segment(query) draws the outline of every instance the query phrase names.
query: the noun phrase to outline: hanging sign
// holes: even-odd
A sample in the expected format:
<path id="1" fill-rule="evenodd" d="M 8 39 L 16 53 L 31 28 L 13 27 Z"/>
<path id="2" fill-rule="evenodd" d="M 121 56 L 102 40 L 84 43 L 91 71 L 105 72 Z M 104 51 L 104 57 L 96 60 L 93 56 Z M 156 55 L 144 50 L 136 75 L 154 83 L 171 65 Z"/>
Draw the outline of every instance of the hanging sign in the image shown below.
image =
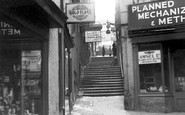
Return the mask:
<path id="1" fill-rule="evenodd" d="M 95 14 L 94 3 L 71 3 L 73 4 L 69 3 L 71 4 L 66 4 L 67 12 L 66 10 L 68 19 L 67 21 L 68 23 L 72 23 L 87 22 L 95 22 Z"/>
<path id="2" fill-rule="evenodd" d="M 165 27 L 174 25 L 185 24 L 185 1 L 183 0 L 166 0 L 168 1 L 153 2 L 149 2 L 140 4 L 130 5 L 128 10 L 129 12 L 129 19 L 128 24 L 129 30 L 147 29 L 150 28 Z"/>
<path id="3" fill-rule="evenodd" d="M 100 42 L 101 40 L 101 32 L 99 31 L 85 31 L 85 41 L 88 42 Z"/>
<path id="4" fill-rule="evenodd" d="M 138 53 L 138 56 L 139 64 L 148 64 L 157 63 L 161 63 L 161 54 L 160 50 L 151 50 L 147 51 L 142 51 Z"/>

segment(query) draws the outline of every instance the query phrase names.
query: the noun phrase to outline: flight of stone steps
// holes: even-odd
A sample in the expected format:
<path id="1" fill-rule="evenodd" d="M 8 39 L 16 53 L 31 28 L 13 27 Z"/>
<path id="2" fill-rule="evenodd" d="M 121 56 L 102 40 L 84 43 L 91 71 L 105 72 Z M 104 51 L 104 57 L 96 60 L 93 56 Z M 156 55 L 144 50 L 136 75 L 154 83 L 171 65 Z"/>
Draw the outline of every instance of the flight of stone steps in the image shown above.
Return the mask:
<path id="1" fill-rule="evenodd" d="M 124 93 L 123 82 L 123 78 L 121 72 L 121 68 L 118 66 L 112 66 L 114 59 L 113 57 L 93 57 L 91 60 L 91 61 L 88 66 L 84 68 L 83 73 L 83 75 L 81 79 L 81 91 L 83 91 L 83 96 L 112 96 L 123 95 Z"/>

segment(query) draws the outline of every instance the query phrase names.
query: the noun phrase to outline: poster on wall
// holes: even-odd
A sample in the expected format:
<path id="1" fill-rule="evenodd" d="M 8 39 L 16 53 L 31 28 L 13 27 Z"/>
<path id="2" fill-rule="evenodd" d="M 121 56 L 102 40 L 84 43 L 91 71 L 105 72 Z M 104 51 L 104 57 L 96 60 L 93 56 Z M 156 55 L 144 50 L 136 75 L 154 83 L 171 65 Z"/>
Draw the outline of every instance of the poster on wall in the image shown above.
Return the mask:
<path id="1" fill-rule="evenodd" d="M 39 50 L 35 50 L 31 51 L 22 51 L 22 69 L 34 72 L 39 71 L 41 71 L 41 51 Z"/>
<path id="2" fill-rule="evenodd" d="M 86 22 L 90 23 L 90 22 L 94 23 L 95 21 L 95 14 L 94 3 L 68 3 L 70 4 L 66 4 L 66 9 L 67 7 L 66 11 L 68 19 L 67 20 L 68 23 L 77 23 Z"/>
<path id="3" fill-rule="evenodd" d="M 157 63 L 161 63 L 161 54 L 160 50 L 150 50 L 148 51 L 144 51 L 138 52 L 138 56 L 139 64 L 150 64 Z"/>
<path id="4" fill-rule="evenodd" d="M 101 40 L 101 32 L 99 31 L 85 31 L 85 42 L 100 42 Z"/>

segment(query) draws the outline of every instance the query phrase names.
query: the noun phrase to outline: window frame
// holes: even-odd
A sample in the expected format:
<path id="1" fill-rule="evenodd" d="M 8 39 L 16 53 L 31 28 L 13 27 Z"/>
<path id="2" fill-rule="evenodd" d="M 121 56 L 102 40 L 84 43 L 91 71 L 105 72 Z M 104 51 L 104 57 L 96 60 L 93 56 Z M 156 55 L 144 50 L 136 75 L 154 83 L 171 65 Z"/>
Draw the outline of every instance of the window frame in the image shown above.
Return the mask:
<path id="1" fill-rule="evenodd" d="M 163 50 L 162 43 L 146 43 L 148 44 L 144 43 L 146 44 L 138 44 L 137 47 L 137 53 L 136 51 L 137 54 L 136 59 L 137 57 L 137 62 L 138 68 L 137 66 L 138 70 L 138 81 L 137 79 L 138 83 L 138 90 L 139 94 L 146 94 L 161 93 L 166 93 L 164 89 L 165 87 L 165 79 L 164 66 L 164 62 L 163 58 L 164 60 L 163 56 L 164 58 L 163 54 Z M 161 54 L 161 64 L 160 62 L 161 70 L 161 75 L 162 79 L 161 77 L 162 83 L 162 92 L 141 92 L 140 86 L 141 86 L 140 76 L 141 78 L 140 73 L 140 66 L 138 58 L 138 55 L 139 51 L 143 51 L 144 50 L 139 50 L 139 47 L 144 47 L 142 46 L 147 47 L 151 47 L 151 45 L 154 46 L 159 46 L 159 49 L 154 49 L 148 48 L 148 50 L 160 50 Z M 146 49 L 145 51 L 147 51 Z"/>

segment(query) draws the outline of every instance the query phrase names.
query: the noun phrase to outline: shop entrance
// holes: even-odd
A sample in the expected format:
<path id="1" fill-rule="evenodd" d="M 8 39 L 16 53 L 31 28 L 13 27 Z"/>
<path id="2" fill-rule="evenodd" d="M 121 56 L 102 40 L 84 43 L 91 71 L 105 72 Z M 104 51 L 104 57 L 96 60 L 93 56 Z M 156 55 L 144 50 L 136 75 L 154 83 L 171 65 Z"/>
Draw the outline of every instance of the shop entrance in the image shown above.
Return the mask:
<path id="1" fill-rule="evenodd" d="M 174 54 L 172 60 L 173 58 L 172 62 L 173 60 L 173 74 L 174 90 L 174 95 L 175 103 L 175 107 L 177 111 L 185 111 L 185 53 L 180 53 L 182 54 Z M 185 50 L 181 50 L 181 51 L 185 51 Z"/>
<path id="2" fill-rule="evenodd" d="M 0 114 L 3 115 L 30 115 L 28 114 L 37 115 L 41 115 L 41 109 L 42 105 L 41 100 L 41 87 L 42 83 L 41 74 L 41 46 L 40 44 L 24 43 L 26 44 L 20 43 L 16 44 L 12 44 L 14 45 L 6 44 L 0 44 Z"/>

